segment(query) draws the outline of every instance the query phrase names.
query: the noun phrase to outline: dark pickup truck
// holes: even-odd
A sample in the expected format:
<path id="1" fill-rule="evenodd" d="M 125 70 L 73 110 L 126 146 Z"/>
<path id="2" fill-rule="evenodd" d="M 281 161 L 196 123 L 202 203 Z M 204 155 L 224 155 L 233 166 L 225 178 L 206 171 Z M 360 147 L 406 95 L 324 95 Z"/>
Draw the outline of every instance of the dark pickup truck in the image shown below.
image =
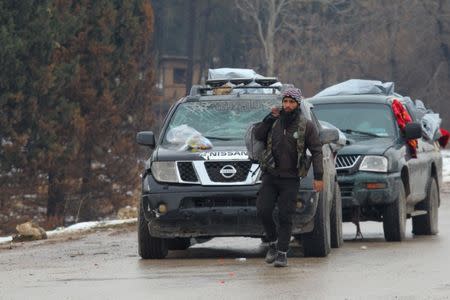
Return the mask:
<path id="1" fill-rule="evenodd" d="M 186 249 L 191 245 L 191 241 L 199 242 L 215 237 L 232 236 L 265 237 L 261 223 L 256 214 L 256 197 L 260 184 L 261 171 L 257 164 L 249 160 L 244 143 L 244 135 L 248 126 L 263 119 L 274 105 L 280 105 L 281 83 L 279 87 L 254 88 L 236 88 L 224 95 L 220 95 L 212 87 L 194 87 L 190 95 L 181 99 L 172 106 L 165 120 L 159 139 L 155 139 L 153 132 L 139 132 L 136 139 L 139 144 L 148 146 L 153 150 L 142 175 L 142 195 L 139 206 L 138 231 L 139 254 L 143 258 L 164 258 L 170 250 Z M 323 146 L 324 162 L 324 191 L 318 194 L 312 187 L 313 179 L 312 166 L 307 177 L 302 180 L 298 195 L 297 208 L 293 223 L 293 235 L 301 239 L 305 256 L 327 256 L 331 247 L 339 247 L 342 243 L 342 214 L 339 190 L 334 163 L 334 154 L 330 143 L 338 141 L 339 135 L 337 128 L 323 128 L 314 115 L 310 104 L 304 102 L 301 112 L 318 127 Z"/>
<path id="2" fill-rule="evenodd" d="M 386 241 L 401 241 L 405 236 L 406 218 L 412 218 L 413 231 L 414 235 L 432 235 L 438 233 L 438 208 L 440 204 L 439 188 L 442 183 L 442 159 L 438 144 L 422 137 L 420 121 L 416 115 L 414 103 L 406 98 L 394 93 L 387 95 L 380 93 L 374 94 L 316 96 L 308 100 L 314 105 L 314 110 L 319 119 L 330 122 L 347 135 L 347 145 L 339 151 L 336 160 L 336 169 L 341 190 L 344 222 L 375 221 L 383 222 L 384 234 Z M 400 102 L 413 119 L 401 131 L 392 109 L 394 98 Z M 408 144 L 408 139 L 417 139 L 416 158 Z"/>

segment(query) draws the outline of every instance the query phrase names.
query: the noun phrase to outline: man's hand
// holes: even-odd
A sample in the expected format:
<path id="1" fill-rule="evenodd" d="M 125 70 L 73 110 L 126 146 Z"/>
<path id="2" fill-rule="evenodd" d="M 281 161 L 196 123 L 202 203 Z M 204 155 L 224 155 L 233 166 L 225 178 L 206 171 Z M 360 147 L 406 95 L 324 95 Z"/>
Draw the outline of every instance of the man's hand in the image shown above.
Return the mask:
<path id="1" fill-rule="evenodd" d="M 272 107 L 271 109 L 271 113 L 273 117 L 278 118 L 280 115 L 280 108 L 278 107 Z"/>
<path id="2" fill-rule="evenodd" d="M 319 192 L 323 190 L 323 180 L 314 180 L 313 184 L 314 190 L 317 190 L 315 191 Z"/>

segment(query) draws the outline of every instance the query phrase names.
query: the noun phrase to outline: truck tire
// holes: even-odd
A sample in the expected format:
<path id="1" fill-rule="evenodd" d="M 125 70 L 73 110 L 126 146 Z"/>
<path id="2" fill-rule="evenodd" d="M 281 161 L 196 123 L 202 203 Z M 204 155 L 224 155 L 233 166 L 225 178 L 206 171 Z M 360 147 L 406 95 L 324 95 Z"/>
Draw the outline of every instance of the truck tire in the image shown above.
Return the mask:
<path id="1" fill-rule="evenodd" d="M 434 235 L 438 233 L 438 218 L 439 196 L 439 191 L 436 179 L 432 176 L 428 189 L 427 193 L 427 197 L 422 201 L 417 204 L 415 208 L 417 210 L 425 210 L 428 214 L 416 216 L 412 218 L 413 226 L 412 232 L 416 235 Z"/>
<path id="2" fill-rule="evenodd" d="M 383 218 L 383 222 L 384 236 L 386 241 L 401 241 L 405 238 L 406 218 L 406 201 L 405 190 L 402 182 L 399 186 L 399 194 L 397 199 L 392 203 L 386 205 L 384 209 Z"/>
<path id="3" fill-rule="evenodd" d="M 340 187 L 336 181 L 335 185 L 333 201 L 331 212 L 330 221 L 330 236 L 331 248 L 339 248 L 343 245 L 342 222 L 342 203 Z"/>
<path id="4" fill-rule="evenodd" d="M 190 238 L 175 238 L 173 239 L 168 239 L 167 241 L 168 249 L 171 250 L 185 250 L 191 246 L 191 243 Z"/>
<path id="5" fill-rule="evenodd" d="M 143 211 L 142 202 L 139 207 L 138 222 L 138 251 L 140 256 L 144 259 L 161 259 L 166 257 L 168 253 L 167 241 L 165 239 L 157 238 L 152 237 L 149 232 L 148 223 L 145 219 Z"/>
<path id="6" fill-rule="evenodd" d="M 302 241 L 304 253 L 304 257 L 325 257 L 329 254 L 330 250 L 330 216 L 327 210 L 327 204 L 322 191 L 319 195 L 318 204 L 315 216 L 314 217 L 314 228 L 312 232 L 306 233 L 302 235 Z"/>

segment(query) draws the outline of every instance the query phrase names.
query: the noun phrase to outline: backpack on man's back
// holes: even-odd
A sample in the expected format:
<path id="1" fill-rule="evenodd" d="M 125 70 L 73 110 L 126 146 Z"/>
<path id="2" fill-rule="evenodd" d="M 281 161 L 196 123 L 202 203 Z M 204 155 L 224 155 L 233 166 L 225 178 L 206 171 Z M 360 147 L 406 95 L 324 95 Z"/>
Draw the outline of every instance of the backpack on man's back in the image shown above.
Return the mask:
<path id="1" fill-rule="evenodd" d="M 265 142 L 258 140 L 255 137 L 255 130 L 258 124 L 262 123 L 260 122 L 256 123 L 254 123 L 249 126 L 245 134 L 245 143 L 247 150 L 247 154 L 249 158 L 252 162 L 259 163 L 262 157 L 265 147 L 266 147 Z"/>

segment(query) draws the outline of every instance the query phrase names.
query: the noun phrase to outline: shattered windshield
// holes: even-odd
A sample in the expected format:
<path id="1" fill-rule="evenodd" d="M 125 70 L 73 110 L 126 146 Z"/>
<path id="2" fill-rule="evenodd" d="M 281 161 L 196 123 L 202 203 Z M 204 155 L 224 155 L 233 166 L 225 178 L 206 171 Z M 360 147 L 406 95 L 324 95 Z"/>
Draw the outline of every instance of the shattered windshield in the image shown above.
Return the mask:
<path id="1" fill-rule="evenodd" d="M 269 100 L 238 100 L 187 102 L 180 104 L 171 119 L 168 128 L 166 129 L 163 143 L 167 146 L 184 144 L 191 136 L 197 136 L 196 140 L 207 147 L 219 145 L 225 146 L 240 145 L 244 145 L 244 136 L 247 129 L 250 124 L 261 121 L 270 111 L 271 107 L 279 104 L 279 100 L 273 99 Z"/>
<path id="2" fill-rule="evenodd" d="M 341 103 L 337 104 L 314 104 L 314 111 L 319 119 L 326 121 L 337 127 L 343 132 L 348 135 L 356 136 L 377 137 L 392 137 L 396 136 L 396 126 L 393 118 L 393 114 L 389 106 L 382 104 L 360 103 Z"/>

